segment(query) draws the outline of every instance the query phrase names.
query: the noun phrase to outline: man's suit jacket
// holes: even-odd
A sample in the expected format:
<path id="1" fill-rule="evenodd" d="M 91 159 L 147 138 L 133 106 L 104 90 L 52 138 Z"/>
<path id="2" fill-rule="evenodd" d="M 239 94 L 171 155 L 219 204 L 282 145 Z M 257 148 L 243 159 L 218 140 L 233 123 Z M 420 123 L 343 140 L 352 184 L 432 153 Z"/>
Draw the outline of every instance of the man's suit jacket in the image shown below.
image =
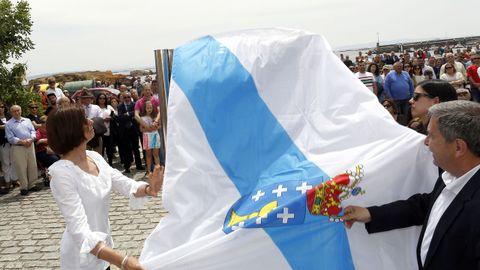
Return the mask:
<path id="1" fill-rule="evenodd" d="M 422 267 L 420 256 L 420 249 L 431 209 L 435 201 L 445 186 L 441 176 L 437 181 L 432 192 L 428 194 L 416 194 L 406 200 L 398 201 L 380 206 L 368 207 L 372 218 L 370 223 L 364 224 L 369 233 L 380 232 L 417 225 L 423 225 L 416 250 L 417 260 L 419 269 L 433 270 L 452 269 L 480 269 L 480 169 L 468 182 L 458 194 L 443 214 L 435 229 L 425 261 L 424 267 Z"/>
<path id="2" fill-rule="evenodd" d="M 126 105 L 123 103 L 118 105 L 118 118 L 119 128 L 121 132 L 125 132 L 125 130 L 134 129 L 136 130 L 136 122 L 134 117 L 135 113 L 134 106 L 135 108 L 135 104 L 136 103 L 132 102 L 130 104 Z"/>

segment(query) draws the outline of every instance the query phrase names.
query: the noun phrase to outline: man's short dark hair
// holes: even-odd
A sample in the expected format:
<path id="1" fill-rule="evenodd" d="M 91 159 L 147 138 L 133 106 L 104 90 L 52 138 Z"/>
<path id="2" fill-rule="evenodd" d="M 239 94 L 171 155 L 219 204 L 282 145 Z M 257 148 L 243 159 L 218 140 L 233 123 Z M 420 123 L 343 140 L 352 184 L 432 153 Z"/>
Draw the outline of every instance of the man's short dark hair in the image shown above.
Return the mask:
<path id="1" fill-rule="evenodd" d="M 84 109 L 80 106 L 68 106 L 56 109 L 49 113 L 46 126 L 49 145 L 55 153 L 62 155 L 69 152 L 86 140 L 84 133 L 84 128 L 87 122 Z"/>

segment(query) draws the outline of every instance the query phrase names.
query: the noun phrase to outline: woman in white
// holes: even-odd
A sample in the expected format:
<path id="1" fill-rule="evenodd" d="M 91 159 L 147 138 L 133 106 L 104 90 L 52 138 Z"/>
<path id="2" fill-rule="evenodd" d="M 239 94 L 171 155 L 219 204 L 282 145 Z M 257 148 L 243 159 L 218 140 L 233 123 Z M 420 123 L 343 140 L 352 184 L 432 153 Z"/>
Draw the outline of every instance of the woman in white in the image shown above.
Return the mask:
<path id="1" fill-rule="evenodd" d="M 105 93 L 102 93 L 97 96 L 96 103 L 100 108 L 101 116 L 104 120 L 105 125 L 107 130 L 102 136 L 102 156 L 106 152 L 108 162 L 111 167 L 113 160 L 113 151 L 114 153 L 113 143 L 111 137 L 111 133 L 110 124 L 112 117 L 112 113 L 114 110 L 107 102 L 107 97 Z"/>
<path id="2" fill-rule="evenodd" d="M 130 199 L 130 206 L 134 208 L 142 207 L 148 196 L 156 196 L 161 187 L 163 180 L 163 168 L 156 167 L 153 174 L 149 177 L 149 184 L 141 181 L 137 182 L 123 175 L 117 170 L 110 167 L 99 153 L 86 150 L 88 141 L 94 137 L 94 133 L 91 120 L 86 119 L 84 109 L 78 106 L 69 106 L 50 112 L 47 122 L 47 134 L 50 146 L 56 153 L 62 155 L 61 159 L 48 168 L 52 177 L 51 184 L 52 193 L 65 220 L 66 228 L 62 238 L 60 250 L 60 259 L 61 269 L 73 270 L 77 269 L 100 270 L 108 269 L 111 263 L 123 269 L 132 269 L 139 270 L 144 269 L 134 257 L 125 256 L 114 250 L 108 216 L 111 191 L 119 192 Z"/>
<path id="3" fill-rule="evenodd" d="M 465 80 L 462 74 L 462 73 L 456 71 L 455 66 L 449 63 L 448 62 L 445 66 L 445 73 L 440 76 L 440 79 L 444 80 L 448 82 L 456 89 L 462 88 L 464 84 Z"/>

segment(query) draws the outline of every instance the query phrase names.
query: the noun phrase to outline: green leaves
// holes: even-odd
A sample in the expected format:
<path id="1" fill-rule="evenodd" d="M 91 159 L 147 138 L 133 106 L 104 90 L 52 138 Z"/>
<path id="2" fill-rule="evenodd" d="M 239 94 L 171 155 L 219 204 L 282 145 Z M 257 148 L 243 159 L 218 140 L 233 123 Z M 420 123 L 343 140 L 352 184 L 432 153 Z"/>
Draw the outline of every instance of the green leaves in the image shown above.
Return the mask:
<path id="1" fill-rule="evenodd" d="M 25 1 L 19 1 L 15 7 L 9 0 L 0 0 L 0 65 L 10 64 L 9 58 L 13 58 L 18 59 L 22 54 L 29 50 L 34 48 L 34 45 L 30 38 L 31 30 L 33 23 L 31 20 L 29 3 Z"/>
<path id="2" fill-rule="evenodd" d="M 31 31 L 33 23 L 31 19 L 30 11 L 30 7 L 27 1 L 23 0 L 18 1 L 15 6 L 10 0 L 0 0 L 0 99 L 9 105 L 18 104 L 27 112 L 28 105 L 33 99 L 37 99 L 36 95 L 24 89 L 22 83 L 26 73 L 26 65 L 19 63 L 12 63 L 12 59 L 19 59 L 25 52 L 34 48 L 34 44 L 30 38 Z"/>

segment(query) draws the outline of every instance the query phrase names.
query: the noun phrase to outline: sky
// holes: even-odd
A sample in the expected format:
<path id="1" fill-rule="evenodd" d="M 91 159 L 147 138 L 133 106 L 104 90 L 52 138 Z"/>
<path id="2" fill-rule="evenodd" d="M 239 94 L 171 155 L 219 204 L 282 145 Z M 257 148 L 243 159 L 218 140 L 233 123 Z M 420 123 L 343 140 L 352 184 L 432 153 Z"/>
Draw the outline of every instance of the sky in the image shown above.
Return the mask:
<path id="1" fill-rule="evenodd" d="M 96 70 L 111 70 L 141 67 L 154 67 L 154 50 L 177 47 L 189 41 L 205 35 L 244 29 L 272 27 L 285 27 L 305 30 L 324 35 L 333 48 L 366 43 L 376 43 L 378 32 L 381 45 L 396 40 L 442 38 L 480 35 L 479 20 L 474 18 L 480 10 L 480 1 L 473 0 L 381 1 L 337 0 L 243 0 L 239 1 L 217 0 L 175 0 L 169 1 L 155 0 L 29 0 L 33 24 L 31 37 L 36 47 L 24 55 L 19 61 L 28 64 L 28 76 L 73 71 Z"/>

